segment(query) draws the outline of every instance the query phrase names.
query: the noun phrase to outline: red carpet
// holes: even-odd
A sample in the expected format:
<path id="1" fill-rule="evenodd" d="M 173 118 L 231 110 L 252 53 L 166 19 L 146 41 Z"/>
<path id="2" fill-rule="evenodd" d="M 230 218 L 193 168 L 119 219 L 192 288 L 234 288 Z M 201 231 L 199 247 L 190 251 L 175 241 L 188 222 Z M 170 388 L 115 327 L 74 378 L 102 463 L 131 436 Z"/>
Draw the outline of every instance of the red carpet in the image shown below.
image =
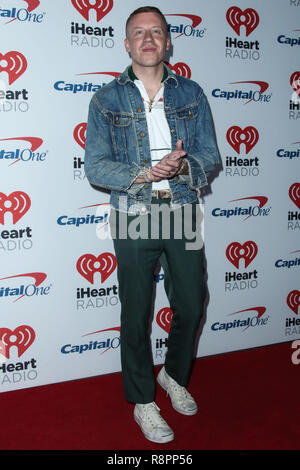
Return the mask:
<path id="1" fill-rule="evenodd" d="M 124 400 L 120 373 L 75 381 L 4 393 L 0 393 L 1 407 L 0 450 L 7 450 L 144 450 L 190 450 L 194 449 L 211 450 L 300 449 L 299 428 L 299 388 L 300 366 L 291 362 L 292 351 L 291 342 L 271 346 L 197 359 L 194 367 L 189 389 L 199 404 L 199 413 L 191 417 L 180 415 L 174 411 L 163 390 L 157 386 L 157 401 L 163 415 L 175 432 L 175 440 L 168 444 L 155 444 L 146 440 L 132 417 L 133 406 Z"/>

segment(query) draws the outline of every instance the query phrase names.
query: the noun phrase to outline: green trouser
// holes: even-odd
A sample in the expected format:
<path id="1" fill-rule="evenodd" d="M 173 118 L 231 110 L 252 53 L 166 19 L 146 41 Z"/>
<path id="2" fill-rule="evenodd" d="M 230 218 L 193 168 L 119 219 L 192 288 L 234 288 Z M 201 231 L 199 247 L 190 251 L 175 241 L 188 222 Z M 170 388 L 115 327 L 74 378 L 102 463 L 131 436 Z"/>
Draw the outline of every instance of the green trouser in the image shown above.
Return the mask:
<path id="1" fill-rule="evenodd" d="M 111 225 L 117 262 L 117 271 L 119 286 L 119 294 L 121 305 L 121 331 L 120 336 L 122 373 L 125 397 L 129 402 L 138 403 L 148 403 L 155 400 L 155 380 L 149 330 L 150 317 L 153 312 L 153 297 L 154 274 L 158 261 L 162 263 L 165 275 L 165 288 L 173 314 L 168 340 L 168 347 L 165 363 L 166 372 L 181 385 L 186 387 L 188 380 L 195 348 L 195 341 L 202 313 L 205 290 L 204 285 L 204 265 L 202 244 L 195 249 L 186 249 L 187 240 L 182 229 L 183 235 L 178 240 L 174 226 L 174 213 L 178 214 L 184 209 L 181 208 L 171 212 L 171 225 L 170 236 L 162 232 L 162 215 L 154 222 L 149 213 L 142 216 L 129 216 L 115 210 L 115 221 Z M 124 224 L 129 227 L 131 223 L 135 224 L 139 218 L 146 222 L 149 229 L 148 238 L 124 238 Z M 193 213 L 192 218 L 193 230 L 196 231 L 196 211 L 199 211 L 199 205 L 195 203 L 189 205 Z M 157 224 L 159 232 L 155 239 L 150 237 L 151 227 Z M 167 204 L 169 209 L 170 200 L 152 199 L 152 204 Z M 123 236 L 118 232 L 122 223 Z M 125 221 L 121 222 L 121 217 L 126 217 Z"/>

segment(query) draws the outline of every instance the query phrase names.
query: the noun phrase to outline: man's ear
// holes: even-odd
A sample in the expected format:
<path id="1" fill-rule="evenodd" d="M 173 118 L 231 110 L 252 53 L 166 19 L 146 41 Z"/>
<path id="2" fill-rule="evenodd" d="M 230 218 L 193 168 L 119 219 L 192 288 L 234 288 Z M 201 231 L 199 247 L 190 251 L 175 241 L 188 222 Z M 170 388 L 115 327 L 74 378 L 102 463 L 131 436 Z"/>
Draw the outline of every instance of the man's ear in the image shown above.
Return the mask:
<path id="1" fill-rule="evenodd" d="M 130 53 L 130 49 L 129 42 L 127 38 L 125 38 L 124 42 L 125 48 L 128 53 Z"/>
<path id="2" fill-rule="evenodd" d="M 166 51 L 169 51 L 171 45 L 171 41 L 169 37 L 168 37 L 166 41 Z"/>

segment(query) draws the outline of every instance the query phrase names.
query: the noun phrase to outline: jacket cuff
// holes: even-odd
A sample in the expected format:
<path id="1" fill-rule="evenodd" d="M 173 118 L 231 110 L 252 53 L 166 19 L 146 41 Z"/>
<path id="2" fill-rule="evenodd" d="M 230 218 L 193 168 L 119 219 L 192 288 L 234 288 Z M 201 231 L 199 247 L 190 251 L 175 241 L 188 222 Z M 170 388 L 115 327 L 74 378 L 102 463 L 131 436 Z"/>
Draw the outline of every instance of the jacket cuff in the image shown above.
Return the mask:
<path id="1" fill-rule="evenodd" d="M 135 179 L 140 175 L 143 174 L 143 170 L 139 167 L 136 164 L 136 167 L 132 172 L 134 175 L 132 180 L 130 184 L 126 189 L 126 192 L 127 190 L 128 194 L 133 195 L 137 194 L 144 186 L 146 183 L 146 181 L 141 183 L 134 183 Z"/>

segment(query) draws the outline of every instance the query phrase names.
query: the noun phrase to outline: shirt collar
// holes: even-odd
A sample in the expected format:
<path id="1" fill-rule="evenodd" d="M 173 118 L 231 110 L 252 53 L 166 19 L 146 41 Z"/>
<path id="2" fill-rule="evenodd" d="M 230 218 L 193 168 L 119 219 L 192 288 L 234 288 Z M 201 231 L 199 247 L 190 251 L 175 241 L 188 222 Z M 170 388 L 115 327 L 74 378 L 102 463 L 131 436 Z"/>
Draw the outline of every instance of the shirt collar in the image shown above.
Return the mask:
<path id="1" fill-rule="evenodd" d="M 133 65 L 129 66 L 128 73 L 129 78 L 133 81 L 138 80 L 138 78 L 135 74 L 133 70 L 132 66 Z M 162 80 L 161 78 L 161 82 L 164 82 L 168 76 L 168 72 L 165 66 L 164 65 L 164 70 Z"/>

